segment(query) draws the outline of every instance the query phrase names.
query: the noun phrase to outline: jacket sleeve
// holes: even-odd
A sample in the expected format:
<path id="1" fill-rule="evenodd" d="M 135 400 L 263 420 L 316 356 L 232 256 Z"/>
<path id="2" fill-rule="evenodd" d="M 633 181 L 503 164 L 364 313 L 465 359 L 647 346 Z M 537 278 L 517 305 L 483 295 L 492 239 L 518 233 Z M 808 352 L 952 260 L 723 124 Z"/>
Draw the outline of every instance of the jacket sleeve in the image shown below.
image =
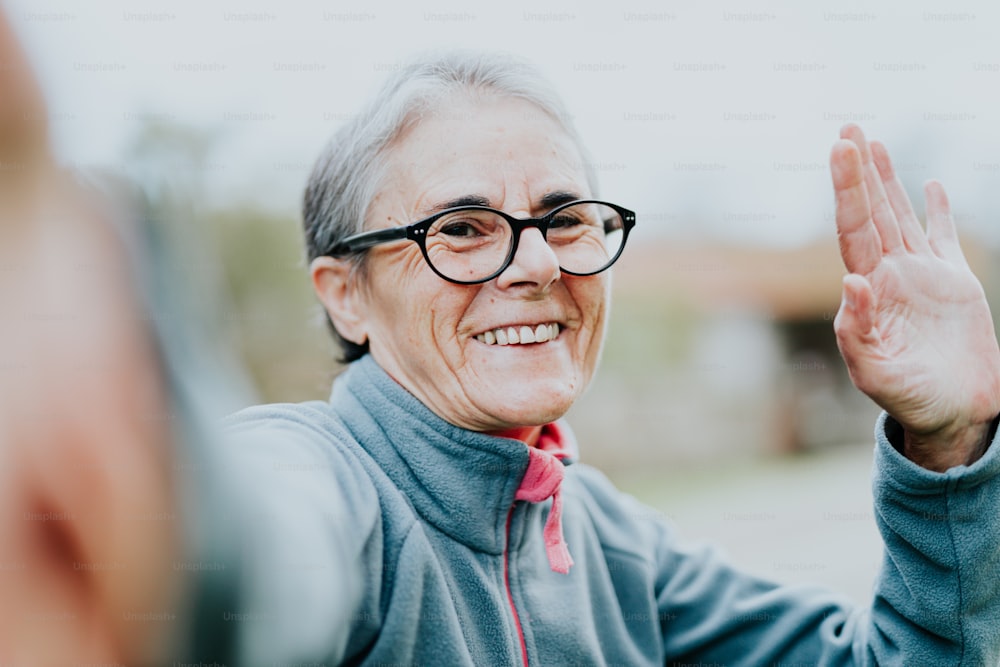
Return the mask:
<path id="1" fill-rule="evenodd" d="M 233 568 L 238 571 L 235 587 L 239 594 L 232 609 L 218 611 L 214 622 L 235 627 L 233 664 L 255 665 L 340 663 L 350 643 L 350 630 L 361 603 L 374 540 L 380 539 L 379 501 L 373 487 L 356 462 L 329 444 L 328 439 L 300 424 L 279 420 L 253 420 L 229 425 L 221 458 L 231 513 L 226 529 L 235 543 Z"/>
<path id="2" fill-rule="evenodd" d="M 995 439 L 984 457 L 970 466 L 958 466 L 940 474 L 921 468 L 908 460 L 891 444 L 900 434 L 898 424 L 883 414 L 877 425 L 873 484 L 875 517 L 885 544 L 884 558 L 870 608 L 860 608 L 820 588 L 778 585 L 734 571 L 713 549 L 679 549 L 668 532 L 664 532 L 658 557 L 657 600 L 667 665 L 691 663 L 737 665 L 997 665 L 1000 661 L 1000 446 Z"/>

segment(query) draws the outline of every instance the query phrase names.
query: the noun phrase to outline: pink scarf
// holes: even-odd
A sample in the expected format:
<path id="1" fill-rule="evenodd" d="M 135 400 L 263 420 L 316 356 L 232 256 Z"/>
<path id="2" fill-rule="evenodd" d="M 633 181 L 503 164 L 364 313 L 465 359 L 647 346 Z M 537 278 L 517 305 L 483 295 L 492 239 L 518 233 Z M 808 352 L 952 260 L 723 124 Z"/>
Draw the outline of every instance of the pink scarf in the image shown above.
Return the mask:
<path id="1" fill-rule="evenodd" d="M 529 464 L 515 496 L 516 501 L 540 502 L 552 497 L 552 505 L 543 531 L 546 553 L 552 570 L 564 574 L 568 573 L 573 561 L 564 538 L 561 519 L 562 505 L 561 488 L 565 467 L 561 460 L 569 455 L 563 432 L 555 422 L 544 426 L 535 447 L 529 447 Z"/>

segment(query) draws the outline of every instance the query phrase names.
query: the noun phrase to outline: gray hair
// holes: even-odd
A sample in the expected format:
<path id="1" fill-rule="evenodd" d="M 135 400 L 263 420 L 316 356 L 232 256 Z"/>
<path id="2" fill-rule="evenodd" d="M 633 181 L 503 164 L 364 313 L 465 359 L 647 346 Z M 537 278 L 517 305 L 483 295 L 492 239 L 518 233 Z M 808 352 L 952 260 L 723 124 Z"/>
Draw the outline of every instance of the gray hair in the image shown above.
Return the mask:
<path id="1" fill-rule="evenodd" d="M 550 84 L 537 69 L 521 59 L 506 54 L 454 51 L 417 60 L 395 71 L 372 100 L 354 117 L 336 132 L 315 163 L 304 194 L 303 221 L 308 262 L 327 254 L 339 241 L 353 234 L 363 231 L 369 207 L 382 185 L 390 150 L 395 140 L 436 108 L 443 100 L 457 92 L 490 94 L 521 99 L 534 105 L 557 121 L 577 146 L 584 162 L 583 167 L 593 195 L 597 194 L 596 173 L 561 101 Z M 368 343 L 359 345 L 342 338 L 327 316 L 329 328 L 341 350 L 341 361 L 348 364 L 367 353 Z M 354 268 L 363 274 L 365 257 L 361 254 L 352 258 Z"/>

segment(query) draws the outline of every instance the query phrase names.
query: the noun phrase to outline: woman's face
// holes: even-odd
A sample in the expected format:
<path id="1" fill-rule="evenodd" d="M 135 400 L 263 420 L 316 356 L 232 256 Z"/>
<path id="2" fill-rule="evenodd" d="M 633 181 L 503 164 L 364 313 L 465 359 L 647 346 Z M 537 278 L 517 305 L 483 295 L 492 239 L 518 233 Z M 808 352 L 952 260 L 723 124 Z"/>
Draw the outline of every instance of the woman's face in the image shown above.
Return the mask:
<path id="1" fill-rule="evenodd" d="M 446 421 L 472 430 L 491 431 L 547 423 L 564 414 L 590 381 L 601 350 L 609 285 L 608 273 L 583 278 L 561 274 L 557 259 L 536 228 L 523 231 L 514 261 L 499 277 L 480 285 L 456 285 L 439 278 L 427 265 L 416 242 L 391 243 L 370 249 L 368 270 L 358 290 L 365 331 L 375 360 L 397 381 Z M 554 206 L 543 204 L 559 194 L 582 199 L 590 196 L 581 156 L 570 138 L 551 117 L 526 101 L 488 97 L 473 101 L 461 96 L 419 122 L 390 149 L 388 168 L 382 189 L 369 210 L 368 230 L 410 224 L 458 201 L 484 204 L 518 217 L 539 216 Z M 556 337 L 540 342 L 500 345 L 487 332 L 531 329 L 534 334 L 541 326 L 542 334 L 557 331 Z"/>

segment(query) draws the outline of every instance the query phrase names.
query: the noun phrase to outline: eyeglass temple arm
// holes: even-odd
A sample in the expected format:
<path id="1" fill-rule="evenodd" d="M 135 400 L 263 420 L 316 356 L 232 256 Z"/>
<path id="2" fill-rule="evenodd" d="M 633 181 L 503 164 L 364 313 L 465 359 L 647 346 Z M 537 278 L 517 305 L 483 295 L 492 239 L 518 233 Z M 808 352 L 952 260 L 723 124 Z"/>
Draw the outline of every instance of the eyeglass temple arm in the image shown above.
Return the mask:
<path id="1" fill-rule="evenodd" d="M 406 239 L 408 235 L 406 227 L 394 227 L 390 228 L 360 233 L 342 240 L 333 247 L 329 254 L 334 256 L 347 254 L 367 249 L 385 242 Z"/>

